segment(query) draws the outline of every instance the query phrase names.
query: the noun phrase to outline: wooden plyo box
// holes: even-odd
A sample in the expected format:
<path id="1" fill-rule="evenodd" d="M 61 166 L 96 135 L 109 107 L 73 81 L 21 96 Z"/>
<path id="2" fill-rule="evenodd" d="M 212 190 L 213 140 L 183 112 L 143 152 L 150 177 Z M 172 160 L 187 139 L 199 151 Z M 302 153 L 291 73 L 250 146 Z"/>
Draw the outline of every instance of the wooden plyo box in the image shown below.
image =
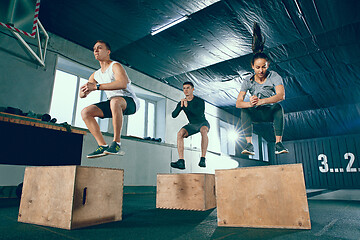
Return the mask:
<path id="1" fill-rule="evenodd" d="M 157 174 L 157 185 L 156 208 L 175 209 L 204 211 L 216 207 L 215 186 L 215 174 L 210 174 L 191 173 L 187 174 Z"/>
<path id="2" fill-rule="evenodd" d="M 302 164 L 290 164 L 284 165 L 250 167 L 227 170 L 215 170 L 217 205 L 218 226 L 241 227 L 268 228 L 310 229 L 311 227 Z"/>
<path id="3" fill-rule="evenodd" d="M 42 225 L 66 229 L 72 229 L 110 222 L 122 220 L 123 186 L 124 170 L 120 169 L 109 169 L 92 167 L 74 166 L 48 166 L 44 167 L 26 167 L 25 172 L 22 195 L 19 210 L 18 221 L 21 222 Z"/>

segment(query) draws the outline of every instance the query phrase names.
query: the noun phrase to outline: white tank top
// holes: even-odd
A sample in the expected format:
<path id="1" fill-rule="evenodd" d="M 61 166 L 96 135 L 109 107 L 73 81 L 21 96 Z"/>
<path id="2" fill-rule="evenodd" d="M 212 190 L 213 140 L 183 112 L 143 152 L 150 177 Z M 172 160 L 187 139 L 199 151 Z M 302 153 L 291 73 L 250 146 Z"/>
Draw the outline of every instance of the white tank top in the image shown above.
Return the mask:
<path id="1" fill-rule="evenodd" d="M 133 98 L 134 101 L 136 105 L 136 111 L 140 108 L 140 103 L 133 90 L 131 86 L 131 82 L 130 78 L 125 89 L 115 90 L 104 90 L 108 99 L 110 100 L 111 98 L 119 96 L 125 96 Z M 106 69 L 104 73 L 101 70 L 101 68 L 95 72 L 94 77 L 99 84 L 110 83 L 116 80 L 115 79 L 114 74 L 112 70 L 113 64 L 117 63 L 119 62 L 113 61 L 107 69 Z"/>

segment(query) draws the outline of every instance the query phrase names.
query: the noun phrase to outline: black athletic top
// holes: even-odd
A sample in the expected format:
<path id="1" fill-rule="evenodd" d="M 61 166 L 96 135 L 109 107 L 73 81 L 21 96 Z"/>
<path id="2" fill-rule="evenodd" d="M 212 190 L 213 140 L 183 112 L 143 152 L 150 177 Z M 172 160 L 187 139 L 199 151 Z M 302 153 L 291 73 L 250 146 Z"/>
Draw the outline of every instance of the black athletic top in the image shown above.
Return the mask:
<path id="1" fill-rule="evenodd" d="M 187 101 L 188 105 L 187 107 L 181 107 L 181 101 L 178 103 L 176 108 L 172 113 L 172 117 L 175 118 L 178 116 L 182 109 L 185 113 L 188 119 L 191 124 L 201 123 L 205 121 L 206 121 L 205 114 L 204 115 L 205 109 L 205 101 L 195 96 L 194 97 L 191 101 Z"/>

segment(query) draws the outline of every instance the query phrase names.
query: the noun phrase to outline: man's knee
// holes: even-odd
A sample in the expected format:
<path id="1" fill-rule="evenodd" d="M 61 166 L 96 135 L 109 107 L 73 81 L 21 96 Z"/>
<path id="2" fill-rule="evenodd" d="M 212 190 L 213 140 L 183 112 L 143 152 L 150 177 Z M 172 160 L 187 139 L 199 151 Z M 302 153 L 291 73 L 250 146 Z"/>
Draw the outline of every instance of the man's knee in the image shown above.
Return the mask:
<path id="1" fill-rule="evenodd" d="M 177 133 L 177 137 L 180 138 L 185 138 L 187 136 L 187 132 L 183 129 L 182 129 Z"/>
<path id="2" fill-rule="evenodd" d="M 120 97 L 115 97 L 117 98 L 112 98 L 110 102 L 110 107 L 112 111 L 116 111 L 120 110 L 124 111 L 126 108 L 126 102 L 124 98 Z"/>
<path id="3" fill-rule="evenodd" d="M 181 130 L 177 133 L 177 137 L 180 138 L 184 138 L 184 134 Z"/>
<path id="4" fill-rule="evenodd" d="M 89 107 L 85 107 L 81 112 L 82 119 L 85 119 L 89 117 L 92 117 L 92 111 L 93 113 L 92 108 L 91 106 L 87 106 Z"/>
<path id="5" fill-rule="evenodd" d="M 102 112 L 98 107 L 94 105 L 90 105 L 90 106 L 84 108 L 81 112 L 82 119 L 84 120 L 88 118 L 99 117 L 103 117 L 103 113 Z"/>
<path id="6" fill-rule="evenodd" d="M 204 126 L 202 128 L 201 126 L 200 132 L 202 136 L 207 136 L 208 130 L 209 130 L 208 127 Z"/>

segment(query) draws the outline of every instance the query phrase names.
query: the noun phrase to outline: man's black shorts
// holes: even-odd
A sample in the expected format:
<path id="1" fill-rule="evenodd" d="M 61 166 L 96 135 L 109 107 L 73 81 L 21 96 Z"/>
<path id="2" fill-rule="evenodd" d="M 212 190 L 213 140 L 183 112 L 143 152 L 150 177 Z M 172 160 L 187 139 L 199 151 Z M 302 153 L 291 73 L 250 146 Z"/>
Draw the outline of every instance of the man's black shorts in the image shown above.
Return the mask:
<path id="1" fill-rule="evenodd" d="M 204 122 L 192 124 L 190 123 L 182 127 L 183 128 L 188 132 L 188 137 L 197 133 L 201 131 L 200 130 L 202 126 L 207 126 L 209 130 L 210 129 L 210 125 L 208 121 L 206 119 Z"/>
<path id="2" fill-rule="evenodd" d="M 112 118 L 112 114 L 110 106 L 110 100 L 105 101 L 101 102 L 94 104 L 94 105 L 101 109 L 104 115 L 105 116 L 101 118 Z M 123 97 L 127 104 L 127 106 L 124 112 L 122 113 L 125 115 L 131 115 L 135 113 L 136 111 L 136 105 L 134 100 L 133 99 L 133 98 L 125 96 L 121 96 Z"/>

